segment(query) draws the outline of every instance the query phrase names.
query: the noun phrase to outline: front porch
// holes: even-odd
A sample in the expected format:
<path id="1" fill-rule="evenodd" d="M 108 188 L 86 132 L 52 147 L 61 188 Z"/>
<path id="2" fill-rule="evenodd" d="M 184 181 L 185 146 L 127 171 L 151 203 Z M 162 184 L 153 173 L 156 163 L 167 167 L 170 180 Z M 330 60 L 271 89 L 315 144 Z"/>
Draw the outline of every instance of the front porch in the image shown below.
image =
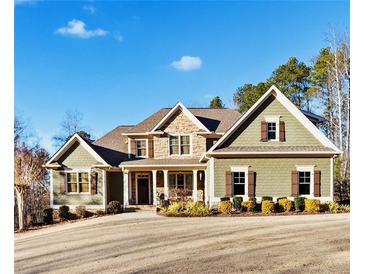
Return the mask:
<path id="1" fill-rule="evenodd" d="M 124 207 L 131 205 L 159 205 L 162 199 L 168 199 L 175 200 L 178 196 L 182 195 L 187 198 L 197 201 L 207 202 L 207 178 L 205 168 L 195 168 L 169 167 L 169 169 L 133 168 L 125 168 L 123 172 L 123 201 Z"/>

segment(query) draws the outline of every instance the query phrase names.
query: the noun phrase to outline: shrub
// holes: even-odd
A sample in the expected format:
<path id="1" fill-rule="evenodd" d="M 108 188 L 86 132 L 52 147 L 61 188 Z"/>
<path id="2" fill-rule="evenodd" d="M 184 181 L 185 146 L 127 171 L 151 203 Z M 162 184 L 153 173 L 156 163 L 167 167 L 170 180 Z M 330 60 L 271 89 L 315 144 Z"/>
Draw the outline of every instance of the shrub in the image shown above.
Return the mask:
<path id="1" fill-rule="evenodd" d="M 95 213 L 95 215 L 99 217 L 105 215 L 105 212 L 102 210 L 97 210 Z"/>
<path id="2" fill-rule="evenodd" d="M 236 211 L 240 211 L 241 209 L 241 204 L 243 200 L 243 198 L 239 196 L 235 196 L 234 198 L 233 196 L 233 206 Z"/>
<path id="3" fill-rule="evenodd" d="M 221 203 L 223 201 L 230 201 L 230 197 L 221 197 L 220 199 Z"/>
<path id="4" fill-rule="evenodd" d="M 278 206 L 280 211 L 285 212 L 289 212 L 292 208 L 292 201 L 287 198 L 281 198 L 279 199 L 278 200 Z"/>
<path id="5" fill-rule="evenodd" d="M 121 203 L 118 201 L 110 201 L 108 204 L 107 208 L 107 212 L 113 214 L 117 214 L 122 212 L 122 210 Z"/>
<path id="6" fill-rule="evenodd" d="M 294 202 L 294 206 L 297 211 L 303 211 L 305 207 L 305 198 L 303 197 L 295 197 Z"/>
<path id="7" fill-rule="evenodd" d="M 46 224 L 52 224 L 53 222 L 53 208 L 45 208 L 43 211 L 43 222 Z"/>
<path id="8" fill-rule="evenodd" d="M 245 212 L 253 212 L 255 210 L 256 204 L 254 201 L 250 200 L 248 201 L 243 201 L 241 204 L 241 210 Z"/>
<path id="9" fill-rule="evenodd" d="M 63 205 L 59 207 L 59 217 L 61 220 L 65 220 L 69 219 L 70 216 L 69 207 L 65 205 Z"/>
<path id="10" fill-rule="evenodd" d="M 267 200 L 263 200 L 265 201 L 262 201 L 261 206 L 262 213 L 267 214 L 269 214 L 275 212 L 275 203 L 271 201 Z"/>
<path id="11" fill-rule="evenodd" d="M 186 209 L 187 213 L 191 216 L 207 216 L 209 213 L 209 208 L 203 202 L 199 202 L 189 201 L 186 204 Z"/>
<path id="12" fill-rule="evenodd" d="M 176 202 L 174 202 L 169 205 L 166 211 L 169 213 L 176 214 L 183 212 L 185 208 L 185 206 L 184 202 L 180 201 Z"/>
<path id="13" fill-rule="evenodd" d="M 87 213 L 86 208 L 85 206 L 77 206 L 75 209 L 76 214 L 79 218 L 83 218 L 87 217 Z"/>
<path id="14" fill-rule="evenodd" d="M 229 201 L 221 201 L 219 204 L 219 212 L 226 214 L 230 214 L 232 210 L 232 203 Z"/>
<path id="15" fill-rule="evenodd" d="M 311 213 L 316 213 L 320 211 L 320 201 L 317 199 L 305 199 L 305 211 Z"/>
<path id="16" fill-rule="evenodd" d="M 263 196 L 261 199 L 261 203 L 264 201 L 273 201 L 273 197 L 269 196 Z"/>
<path id="17" fill-rule="evenodd" d="M 350 211 L 350 205 L 339 205 L 339 212 L 342 213 L 349 213 Z"/>
<path id="18" fill-rule="evenodd" d="M 167 208 L 168 208 L 170 204 L 169 200 L 163 200 L 165 199 L 161 200 L 160 201 L 160 205 L 161 207 L 166 209 Z"/>
<path id="19" fill-rule="evenodd" d="M 336 202 L 333 201 L 325 203 L 327 205 L 328 209 L 329 212 L 332 213 L 338 213 L 340 210 L 340 205 Z"/>

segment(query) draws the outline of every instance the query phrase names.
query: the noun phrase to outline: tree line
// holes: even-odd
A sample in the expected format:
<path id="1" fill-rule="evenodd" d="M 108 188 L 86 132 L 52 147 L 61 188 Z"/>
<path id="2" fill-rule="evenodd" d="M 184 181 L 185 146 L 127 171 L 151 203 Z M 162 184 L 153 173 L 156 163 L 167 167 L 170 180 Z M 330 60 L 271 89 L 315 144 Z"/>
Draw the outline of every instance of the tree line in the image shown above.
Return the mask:
<path id="1" fill-rule="evenodd" d="M 246 83 L 236 89 L 233 95 L 233 101 L 238 111 L 242 113 L 248 110 L 272 85 L 276 85 L 298 108 L 311 112 L 315 109 L 320 110 L 318 114 L 323 116 L 326 120 L 320 128 L 329 139 L 343 152 L 335 161 L 335 190 L 336 198 L 340 200 L 349 200 L 350 181 L 350 51 L 349 36 L 346 32 L 340 34 L 332 30 L 327 36 L 326 40 L 327 46 L 319 50 L 318 54 L 314 57 L 309 65 L 295 57 L 290 57 L 287 62 L 274 69 L 269 78 L 261 82 L 255 84 L 251 83 Z M 210 107 L 220 108 L 225 106 L 217 95 L 210 103 Z"/>

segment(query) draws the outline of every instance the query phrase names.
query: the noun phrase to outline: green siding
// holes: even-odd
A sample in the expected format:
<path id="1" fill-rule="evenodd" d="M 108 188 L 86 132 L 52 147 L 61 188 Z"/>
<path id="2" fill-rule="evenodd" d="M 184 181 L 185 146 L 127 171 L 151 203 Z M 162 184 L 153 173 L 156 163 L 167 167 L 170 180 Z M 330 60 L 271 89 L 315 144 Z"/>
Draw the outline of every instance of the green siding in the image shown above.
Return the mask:
<path id="1" fill-rule="evenodd" d="M 62 171 L 53 171 L 53 191 L 54 199 L 53 204 L 56 205 L 103 205 L 103 186 L 102 181 L 103 177 L 102 170 L 98 169 L 91 169 L 98 173 L 97 191 L 97 195 L 83 194 L 60 194 L 61 174 Z"/>
<path id="2" fill-rule="evenodd" d="M 68 150 L 68 151 L 63 154 L 59 160 L 60 163 L 67 167 L 72 168 L 88 168 L 90 167 L 98 161 L 81 145 L 77 142 L 71 146 Z"/>
<path id="3" fill-rule="evenodd" d="M 225 172 L 230 169 L 231 166 L 249 166 L 256 174 L 256 196 L 271 196 L 275 197 L 284 196 L 291 196 L 291 172 L 295 167 L 297 165 L 315 165 L 315 170 L 321 170 L 321 196 L 326 197 L 330 196 L 330 158 L 242 158 L 236 159 L 214 159 L 215 197 L 221 197 L 225 196 Z"/>
<path id="4" fill-rule="evenodd" d="M 227 143 L 231 146 L 318 146 L 322 145 L 301 123 L 301 122 L 294 117 L 274 96 L 270 96 L 267 100 L 252 116 L 249 120 L 244 123 L 231 138 Z M 285 127 L 286 141 L 284 142 L 273 141 L 269 142 L 260 142 L 261 134 L 261 121 L 265 121 L 265 116 L 276 116 L 280 115 L 280 121 L 285 121 Z"/>

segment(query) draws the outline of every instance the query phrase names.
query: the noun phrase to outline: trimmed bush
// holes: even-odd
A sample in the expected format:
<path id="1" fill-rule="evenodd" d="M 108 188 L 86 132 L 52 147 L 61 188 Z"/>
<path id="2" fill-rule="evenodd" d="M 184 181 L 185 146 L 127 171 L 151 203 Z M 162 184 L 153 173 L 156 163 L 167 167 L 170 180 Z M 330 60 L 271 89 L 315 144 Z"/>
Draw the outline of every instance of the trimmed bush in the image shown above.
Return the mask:
<path id="1" fill-rule="evenodd" d="M 122 212 L 122 210 L 121 203 L 118 201 L 110 201 L 108 204 L 107 208 L 107 212 L 111 214 L 117 214 Z"/>
<path id="2" fill-rule="evenodd" d="M 350 205 L 339 205 L 339 212 L 342 213 L 349 213 L 350 211 Z"/>
<path id="3" fill-rule="evenodd" d="M 52 224 L 53 222 L 53 208 L 45 208 L 43 211 L 43 222 L 46 224 Z"/>
<path id="4" fill-rule="evenodd" d="M 224 214 L 230 214 L 232 210 L 232 203 L 229 201 L 221 201 L 218 208 L 219 212 L 223 213 Z"/>
<path id="5" fill-rule="evenodd" d="M 65 205 L 63 205 L 59 207 L 59 217 L 61 220 L 65 220 L 69 219 L 70 216 L 69 207 Z"/>
<path id="6" fill-rule="evenodd" d="M 267 200 L 263 200 L 265 201 L 262 201 L 261 205 L 261 209 L 262 213 L 267 214 L 269 214 L 275 212 L 275 203 L 271 201 Z"/>
<path id="7" fill-rule="evenodd" d="M 77 216 L 77 217 L 82 218 L 83 218 L 87 217 L 87 213 L 86 208 L 85 206 L 78 206 L 75 208 L 75 212 Z"/>
<path id="8" fill-rule="evenodd" d="M 244 212 L 253 212 L 255 210 L 256 204 L 253 200 L 248 200 L 250 201 L 243 201 L 241 204 L 241 210 Z"/>
<path id="9" fill-rule="evenodd" d="M 236 211 L 240 211 L 241 209 L 241 204 L 243 200 L 243 198 L 239 196 L 235 196 L 234 198 L 233 196 L 233 206 Z"/>
<path id="10" fill-rule="evenodd" d="M 295 197 L 294 202 L 294 206 L 297 211 L 303 211 L 305 207 L 305 198 L 303 197 Z"/>
<path id="11" fill-rule="evenodd" d="M 207 207 L 203 202 L 199 202 L 189 201 L 186 204 L 186 210 L 190 217 L 191 216 L 206 216 L 210 213 L 208 205 Z"/>
<path id="12" fill-rule="evenodd" d="M 320 201 L 317 199 L 305 199 L 305 211 L 311 213 L 316 213 L 320 211 Z"/>
<path id="13" fill-rule="evenodd" d="M 287 198 L 282 198 L 278 199 L 278 207 L 281 212 L 289 212 L 292 208 L 292 201 Z"/>
<path id="14" fill-rule="evenodd" d="M 170 204 L 166 210 L 166 212 L 173 214 L 177 214 L 183 212 L 185 208 L 185 206 L 184 202 L 180 201 L 176 202 L 174 202 Z"/>
<path id="15" fill-rule="evenodd" d="M 327 208 L 330 213 L 338 213 L 340 209 L 340 205 L 336 202 L 333 201 L 325 203 L 326 206 L 327 204 Z"/>
<path id="16" fill-rule="evenodd" d="M 223 201 L 230 201 L 230 197 L 221 197 L 220 199 L 221 203 Z"/>
<path id="17" fill-rule="evenodd" d="M 261 198 L 261 202 L 266 201 L 273 201 L 273 197 L 269 196 L 264 196 Z"/>

